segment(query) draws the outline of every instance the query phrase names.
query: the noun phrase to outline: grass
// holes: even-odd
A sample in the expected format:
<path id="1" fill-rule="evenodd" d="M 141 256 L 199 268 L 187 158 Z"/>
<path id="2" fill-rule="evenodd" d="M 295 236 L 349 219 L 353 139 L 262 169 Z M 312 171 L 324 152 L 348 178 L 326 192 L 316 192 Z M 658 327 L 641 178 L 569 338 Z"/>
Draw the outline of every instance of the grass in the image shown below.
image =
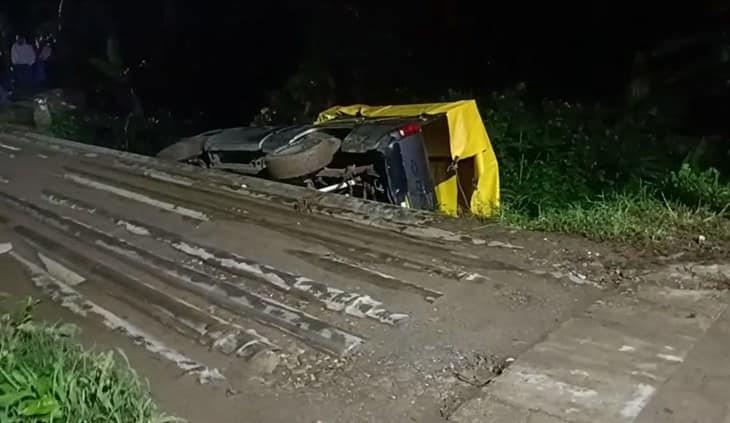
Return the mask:
<path id="1" fill-rule="evenodd" d="M 3 314 L 0 318 L 0 422 L 121 422 L 158 423 L 180 421 L 160 413 L 154 403 L 147 387 L 130 367 L 121 351 L 116 354 L 111 351 L 103 353 L 87 351 L 72 339 L 72 325 L 51 325 L 35 322 L 32 315 L 35 302 L 29 299 L 24 308 L 16 312 Z"/>
<path id="2" fill-rule="evenodd" d="M 501 215 L 502 222 L 510 226 L 528 230 L 574 234 L 601 241 L 609 240 L 633 243 L 649 242 L 662 243 L 686 240 L 697 240 L 701 235 L 710 240 L 730 240 L 730 220 L 715 212 L 703 207 L 693 208 L 683 204 L 659 199 L 646 191 L 639 191 L 608 195 L 594 200 L 570 204 L 566 204 L 563 208 L 553 208 L 541 211 L 535 216 L 505 210 Z"/>
<path id="3" fill-rule="evenodd" d="M 709 240 L 730 241 L 730 180 L 716 166 L 730 170 L 730 145 L 721 142 L 711 148 L 701 139 L 684 138 L 678 143 L 671 130 L 652 117 L 636 117 L 600 108 L 557 102 L 532 103 L 526 100 L 524 91 L 517 90 L 496 94 L 483 103 L 490 107 L 482 112 L 500 162 L 503 208 L 500 221 L 509 226 L 529 230 L 578 234 L 592 239 L 628 242 L 659 243 L 698 238 L 701 234 Z"/>

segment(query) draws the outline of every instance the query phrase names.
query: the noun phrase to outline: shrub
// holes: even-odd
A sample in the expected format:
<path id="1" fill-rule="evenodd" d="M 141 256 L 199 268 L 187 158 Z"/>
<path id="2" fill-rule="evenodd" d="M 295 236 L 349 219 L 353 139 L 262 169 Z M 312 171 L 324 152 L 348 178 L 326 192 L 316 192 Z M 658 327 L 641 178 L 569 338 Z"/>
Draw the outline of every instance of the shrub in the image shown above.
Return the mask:
<path id="1" fill-rule="evenodd" d="M 493 95 L 481 105 L 487 107 L 482 113 L 500 163 L 503 205 L 502 220 L 511 225 L 528 229 L 575 233 L 599 239 L 640 240 L 663 240 L 716 229 L 718 236 L 729 239 L 727 215 L 730 208 L 730 184 L 723 183 L 719 172 L 714 169 L 699 171 L 683 163 L 693 149 L 692 142 L 672 142 L 665 131 L 650 116 L 643 119 L 622 115 L 601 107 L 589 107 L 557 101 L 529 102 L 523 86 L 517 89 Z"/>
<path id="2" fill-rule="evenodd" d="M 676 172 L 672 172 L 667 185 L 667 192 L 679 201 L 685 204 L 695 205 L 699 207 L 706 207 L 721 214 L 727 214 L 730 210 L 730 183 L 722 183 L 720 173 L 717 169 L 711 168 L 704 171 L 697 171 L 690 165 L 685 163 L 681 166 L 680 170 Z"/>

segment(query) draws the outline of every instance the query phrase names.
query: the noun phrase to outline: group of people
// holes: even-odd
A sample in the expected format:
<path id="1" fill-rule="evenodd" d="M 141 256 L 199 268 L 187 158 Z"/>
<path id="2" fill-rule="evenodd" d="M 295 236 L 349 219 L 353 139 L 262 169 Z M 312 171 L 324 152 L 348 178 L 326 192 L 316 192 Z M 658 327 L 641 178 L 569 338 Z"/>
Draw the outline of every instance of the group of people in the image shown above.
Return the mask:
<path id="1" fill-rule="evenodd" d="M 44 85 L 48 78 L 47 69 L 48 62 L 51 58 L 52 50 L 51 44 L 48 40 L 42 39 L 37 40 L 35 44 L 28 43 L 27 39 L 23 36 L 19 35 L 11 48 L 11 61 L 14 92 L 21 96 L 31 94 Z"/>

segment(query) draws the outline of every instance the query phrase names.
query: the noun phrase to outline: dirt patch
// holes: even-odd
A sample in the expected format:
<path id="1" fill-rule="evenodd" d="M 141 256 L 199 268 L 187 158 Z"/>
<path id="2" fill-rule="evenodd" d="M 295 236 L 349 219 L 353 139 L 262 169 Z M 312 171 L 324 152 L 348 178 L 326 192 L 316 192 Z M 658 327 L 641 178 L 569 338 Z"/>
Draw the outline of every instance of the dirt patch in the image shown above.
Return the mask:
<path id="1" fill-rule="evenodd" d="M 663 286 L 667 286 L 680 289 L 705 290 L 709 289 L 714 290 L 730 290 L 730 264 L 704 264 L 687 262 L 689 263 L 669 264 L 662 268 L 647 272 L 642 276 L 644 280 Z"/>
<path id="2" fill-rule="evenodd" d="M 531 265 L 544 269 L 555 269 L 555 274 L 561 274 L 579 283 L 581 279 L 609 288 L 621 289 L 641 283 L 649 283 L 681 289 L 730 289 L 726 268 L 730 261 L 730 242 L 711 239 L 710 235 L 700 235 L 692 239 L 672 240 L 659 243 L 629 244 L 614 242 L 597 242 L 581 237 L 562 234 L 519 231 L 493 225 L 482 225 L 468 218 L 457 224 L 462 230 L 469 231 L 471 227 L 475 237 L 491 240 L 517 247 Z"/>
<path id="3" fill-rule="evenodd" d="M 462 404 L 480 395 L 483 389 L 497 377 L 515 360 L 511 357 L 505 358 L 491 354 L 474 352 L 468 356 L 460 355 L 448 370 L 444 371 L 451 374 L 449 388 L 443 391 L 441 397 L 442 404 L 439 410 L 441 417 L 447 420 L 457 411 Z"/>

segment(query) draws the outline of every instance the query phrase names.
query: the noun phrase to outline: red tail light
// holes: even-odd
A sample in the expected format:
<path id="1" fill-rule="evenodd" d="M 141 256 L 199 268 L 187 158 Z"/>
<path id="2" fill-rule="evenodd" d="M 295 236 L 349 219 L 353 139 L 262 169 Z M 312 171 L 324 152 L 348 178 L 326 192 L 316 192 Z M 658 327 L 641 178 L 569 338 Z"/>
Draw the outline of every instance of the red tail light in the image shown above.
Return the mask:
<path id="1" fill-rule="evenodd" d="M 422 128 L 420 124 L 416 123 L 409 123 L 401 128 L 394 132 L 394 137 L 398 138 L 402 138 L 410 136 L 421 132 Z"/>

